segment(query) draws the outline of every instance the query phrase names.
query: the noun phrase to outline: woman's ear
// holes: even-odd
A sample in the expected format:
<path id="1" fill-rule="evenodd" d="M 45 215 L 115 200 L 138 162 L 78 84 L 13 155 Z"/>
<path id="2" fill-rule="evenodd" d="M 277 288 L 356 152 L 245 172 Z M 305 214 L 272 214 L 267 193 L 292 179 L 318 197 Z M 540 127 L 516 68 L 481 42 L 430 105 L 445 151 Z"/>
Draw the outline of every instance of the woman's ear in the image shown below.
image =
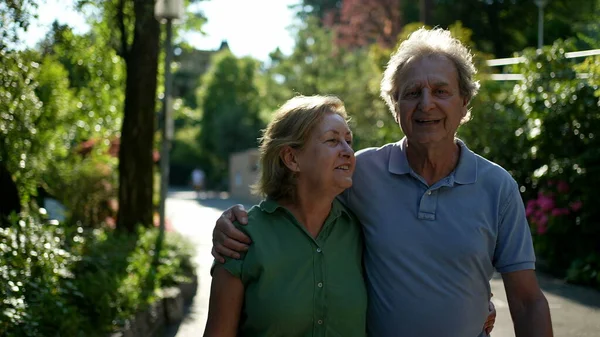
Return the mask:
<path id="1" fill-rule="evenodd" d="M 280 153 L 280 157 L 282 161 L 290 171 L 295 172 L 299 172 L 300 168 L 299 169 L 299 164 L 297 158 L 297 150 L 289 146 L 285 146 L 281 151 Z"/>

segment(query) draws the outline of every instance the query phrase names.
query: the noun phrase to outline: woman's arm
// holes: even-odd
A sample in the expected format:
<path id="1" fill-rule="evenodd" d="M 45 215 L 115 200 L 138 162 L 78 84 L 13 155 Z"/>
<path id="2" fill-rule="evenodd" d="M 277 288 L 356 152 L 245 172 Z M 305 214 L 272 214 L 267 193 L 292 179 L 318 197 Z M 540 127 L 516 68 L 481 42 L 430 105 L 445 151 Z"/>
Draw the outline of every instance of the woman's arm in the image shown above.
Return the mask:
<path id="1" fill-rule="evenodd" d="M 217 264 L 213 272 L 213 277 L 211 287 L 208 318 L 204 334 L 204 337 L 237 337 L 240 316 L 244 299 L 244 286 L 241 280 L 231 274 L 221 265 Z"/>

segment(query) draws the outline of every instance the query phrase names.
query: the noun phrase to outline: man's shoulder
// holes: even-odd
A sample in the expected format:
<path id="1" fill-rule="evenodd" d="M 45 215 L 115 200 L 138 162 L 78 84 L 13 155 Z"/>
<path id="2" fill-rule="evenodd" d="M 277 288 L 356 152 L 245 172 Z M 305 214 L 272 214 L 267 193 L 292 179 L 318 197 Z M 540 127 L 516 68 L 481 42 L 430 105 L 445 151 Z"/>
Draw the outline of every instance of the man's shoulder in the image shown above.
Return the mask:
<path id="1" fill-rule="evenodd" d="M 362 149 L 357 151 L 355 155 L 358 161 L 386 160 L 389 156 L 390 152 L 395 148 L 393 147 L 397 147 L 400 145 L 397 143 L 389 143 L 379 147 L 370 147 Z"/>
<path id="2" fill-rule="evenodd" d="M 512 187 L 518 185 L 510 172 L 500 165 L 478 154 L 475 154 L 477 164 L 478 180 L 480 180 L 484 183 L 494 185 L 499 187 L 504 186 Z"/>

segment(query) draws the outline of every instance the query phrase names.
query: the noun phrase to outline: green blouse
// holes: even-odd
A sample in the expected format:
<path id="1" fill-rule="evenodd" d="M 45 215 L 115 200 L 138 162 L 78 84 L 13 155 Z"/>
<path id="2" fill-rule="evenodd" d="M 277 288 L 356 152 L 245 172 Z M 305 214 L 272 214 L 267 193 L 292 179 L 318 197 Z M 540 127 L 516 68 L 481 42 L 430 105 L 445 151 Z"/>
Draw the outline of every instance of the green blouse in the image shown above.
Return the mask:
<path id="1" fill-rule="evenodd" d="M 272 200 L 266 200 L 248 210 L 248 226 L 236 225 L 254 241 L 240 260 L 228 259 L 223 267 L 232 274 L 241 279 L 245 287 L 245 298 L 241 316 L 238 336 L 249 337 L 261 336 L 312 337 L 364 337 L 366 333 L 367 294 L 363 278 L 362 257 L 363 246 L 361 228 L 355 217 L 337 200 L 333 201 L 332 209 L 316 241 L 287 209 Z"/>

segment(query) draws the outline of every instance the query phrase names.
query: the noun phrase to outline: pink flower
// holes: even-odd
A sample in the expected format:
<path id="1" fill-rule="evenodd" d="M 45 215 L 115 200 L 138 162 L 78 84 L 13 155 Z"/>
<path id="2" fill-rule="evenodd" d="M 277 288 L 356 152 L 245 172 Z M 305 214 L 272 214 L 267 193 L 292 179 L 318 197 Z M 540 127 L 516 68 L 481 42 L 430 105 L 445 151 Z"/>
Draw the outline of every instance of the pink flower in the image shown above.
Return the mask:
<path id="1" fill-rule="evenodd" d="M 548 221 L 548 217 L 545 215 L 543 215 L 536 219 L 536 224 L 537 222 L 538 226 L 546 226 Z"/>
<path id="2" fill-rule="evenodd" d="M 570 212 L 568 208 L 557 208 L 552 210 L 551 215 L 554 216 L 568 215 Z"/>
<path id="3" fill-rule="evenodd" d="M 526 216 L 529 217 L 533 215 L 535 211 L 537 205 L 537 201 L 534 199 L 527 201 L 526 212 Z"/>
<path id="4" fill-rule="evenodd" d="M 537 228 L 537 233 L 541 235 L 545 234 L 547 231 L 547 226 L 545 225 L 538 225 Z"/>
<path id="5" fill-rule="evenodd" d="M 570 207 L 572 211 L 576 212 L 580 210 L 582 207 L 582 201 L 579 200 L 571 203 L 570 202 Z"/>
<path id="6" fill-rule="evenodd" d="M 555 207 L 555 203 L 553 199 L 550 197 L 544 195 L 540 195 L 542 196 L 539 196 L 537 202 L 541 209 L 545 211 L 549 211 L 553 209 Z"/>
<path id="7" fill-rule="evenodd" d="M 557 188 L 558 192 L 563 193 L 565 193 L 569 191 L 569 186 L 566 182 L 561 180 L 557 184 Z"/>

